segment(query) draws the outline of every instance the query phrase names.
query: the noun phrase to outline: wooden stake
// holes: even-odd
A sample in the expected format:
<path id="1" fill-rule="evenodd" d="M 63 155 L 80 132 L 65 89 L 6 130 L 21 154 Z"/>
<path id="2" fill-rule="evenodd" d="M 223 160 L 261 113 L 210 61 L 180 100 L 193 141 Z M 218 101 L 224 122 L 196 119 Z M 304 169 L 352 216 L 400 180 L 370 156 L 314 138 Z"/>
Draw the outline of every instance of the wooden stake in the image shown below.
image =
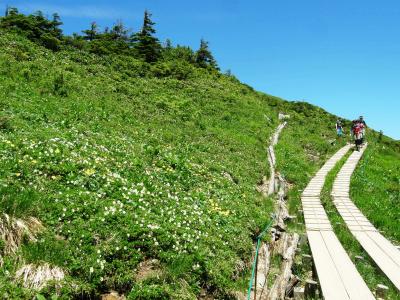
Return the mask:
<path id="1" fill-rule="evenodd" d="M 376 294 L 377 298 L 382 299 L 386 299 L 387 295 L 387 293 L 389 289 L 388 287 L 382 284 L 377 284 L 376 289 Z"/>
<path id="2" fill-rule="evenodd" d="M 317 282 L 312 280 L 306 280 L 304 291 L 305 296 L 307 297 L 314 298 L 316 294 L 317 286 Z"/>

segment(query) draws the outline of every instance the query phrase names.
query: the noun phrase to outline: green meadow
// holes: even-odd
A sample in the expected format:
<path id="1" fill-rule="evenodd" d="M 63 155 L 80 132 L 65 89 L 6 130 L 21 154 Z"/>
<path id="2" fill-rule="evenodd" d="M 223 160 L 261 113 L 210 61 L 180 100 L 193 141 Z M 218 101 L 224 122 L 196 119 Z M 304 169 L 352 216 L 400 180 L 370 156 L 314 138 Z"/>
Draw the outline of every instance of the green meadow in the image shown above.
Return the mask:
<path id="1" fill-rule="evenodd" d="M 99 53 L 68 46 L 52 51 L 18 33 L 0 29 L 0 297 L 10 299 L 99 299 L 100 295 L 114 290 L 130 299 L 196 299 L 200 297 L 212 297 L 216 299 L 235 299 L 246 290 L 256 235 L 270 222 L 275 199 L 262 196 L 256 189 L 263 177 L 270 175 L 266 152 L 270 137 L 280 122 L 277 117 L 280 112 L 291 115 L 276 147 L 277 168 L 290 184 L 288 199 L 290 213 L 299 216 L 287 229 L 302 233 L 300 195 L 309 180 L 332 154 L 346 143 L 347 138 L 337 139 L 334 128 L 337 117 L 319 108 L 303 102 L 290 102 L 259 92 L 240 82 L 233 76 L 211 68 L 202 68 L 170 56 L 151 63 L 127 54 Z M 397 244 L 400 240 L 399 205 L 400 144 L 371 130 L 368 135 L 370 145 L 352 180 L 352 198 L 371 221 Z M 37 287 L 28 277 L 42 266 L 57 272 L 61 280 L 51 280 Z M 345 246 L 352 250 L 354 241 L 343 231 Z M 371 265 L 373 284 L 383 276 Z M 306 275 L 299 270 L 298 275 L 304 280 Z"/>

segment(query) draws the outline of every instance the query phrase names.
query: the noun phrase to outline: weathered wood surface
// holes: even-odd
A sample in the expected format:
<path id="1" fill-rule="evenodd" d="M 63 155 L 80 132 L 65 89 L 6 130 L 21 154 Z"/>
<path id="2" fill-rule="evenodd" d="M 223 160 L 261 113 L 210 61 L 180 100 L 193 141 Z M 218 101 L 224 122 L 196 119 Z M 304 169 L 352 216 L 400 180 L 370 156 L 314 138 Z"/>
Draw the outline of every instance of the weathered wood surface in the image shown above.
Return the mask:
<path id="1" fill-rule="evenodd" d="M 281 132 L 288 122 L 283 121 L 276 129 L 270 140 L 270 144 L 268 147 L 267 154 L 270 167 L 270 178 L 267 182 L 265 176 L 257 189 L 264 195 L 269 196 L 276 194 L 277 200 L 275 214 L 276 212 L 275 222 L 273 225 L 271 244 L 262 243 L 259 254 L 257 269 L 257 275 L 251 295 L 251 299 L 259 299 L 257 300 L 269 299 L 269 292 L 267 288 L 267 278 L 269 267 L 272 248 L 276 252 L 276 247 L 280 247 L 280 251 L 283 256 L 288 247 L 287 244 L 290 235 L 283 235 L 281 231 L 284 231 L 286 226 L 284 223 L 289 217 L 285 201 L 287 186 L 286 182 L 280 174 L 276 172 L 276 159 L 274 151 L 274 147 L 277 143 Z M 291 274 L 290 272 L 288 281 L 289 283 Z M 256 297 L 253 296 L 256 291 Z M 284 236 L 283 240 L 280 238 Z M 288 116 L 283 117 L 287 118 Z"/>
<path id="2" fill-rule="evenodd" d="M 299 235 L 295 233 L 293 234 L 284 233 L 281 239 L 281 245 L 278 250 L 280 255 L 282 255 L 283 261 L 281 267 L 281 271 L 279 275 L 276 279 L 268 295 L 268 299 L 285 299 L 285 297 L 288 286 L 292 285 L 291 278 L 292 280 L 292 272 L 291 270 L 297 247 L 299 239 Z"/>
<path id="3" fill-rule="evenodd" d="M 347 145 L 341 149 L 329 159 L 310 182 L 302 194 L 302 203 L 306 229 L 315 267 L 319 280 L 324 299 L 328 300 L 332 299 L 359 299 L 361 300 L 374 299 L 373 295 L 365 283 L 334 233 L 327 215 L 320 201 L 320 193 L 323 187 L 326 176 L 338 161 L 347 153 L 351 146 Z"/>
<path id="4" fill-rule="evenodd" d="M 380 268 L 400 291 L 400 251 L 375 228 L 355 205 L 351 200 L 349 194 L 351 176 L 355 169 L 365 150 L 367 145 L 366 145 L 359 151 L 353 152 L 339 172 L 334 182 L 332 192 L 333 201 L 338 211 L 349 229 L 361 245 Z"/>

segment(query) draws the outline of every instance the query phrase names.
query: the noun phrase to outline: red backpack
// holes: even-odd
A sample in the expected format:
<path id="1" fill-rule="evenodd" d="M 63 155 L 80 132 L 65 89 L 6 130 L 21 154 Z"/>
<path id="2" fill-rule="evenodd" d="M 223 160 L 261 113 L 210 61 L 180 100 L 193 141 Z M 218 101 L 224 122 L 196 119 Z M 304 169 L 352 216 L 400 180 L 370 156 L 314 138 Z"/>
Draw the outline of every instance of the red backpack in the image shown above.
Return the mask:
<path id="1" fill-rule="evenodd" d="M 364 128 L 364 124 L 362 123 L 359 123 L 355 124 L 355 125 L 353 130 L 355 134 L 357 134 L 361 133 L 362 129 Z"/>

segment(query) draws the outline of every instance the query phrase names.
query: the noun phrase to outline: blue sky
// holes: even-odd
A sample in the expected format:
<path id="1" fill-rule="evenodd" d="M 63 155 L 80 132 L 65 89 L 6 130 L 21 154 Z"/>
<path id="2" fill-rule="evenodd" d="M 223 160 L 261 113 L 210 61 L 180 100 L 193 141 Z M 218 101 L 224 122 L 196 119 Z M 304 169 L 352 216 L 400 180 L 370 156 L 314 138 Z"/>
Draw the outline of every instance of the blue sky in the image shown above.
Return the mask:
<path id="1" fill-rule="evenodd" d="M 320 106 L 333 113 L 351 119 L 363 115 L 370 126 L 400 140 L 400 0 L 373 0 L 281 0 L 277 1 L 263 0 L 244 1 L 234 0 L 208 0 L 198 1 L 178 0 L 85 1 L 14 0 L 0 1 L 1 6 L 17 6 L 22 12 L 32 12 L 39 9 L 47 13 L 57 12 L 61 15 L 66 33 L 79 32 L 93 20 L 103 27 L 111 25 L 120 18 L 130 28 L 137 31 L 140 26 L 144 9 L 149 9 L 153 14 L 158 36 L 162 41 L 169 37 L 175 44 L 187 45 L 197 48 L 201 37 L 210 42 L 210 46 L 222 70 L 230 69 L 239 79 L 258 90 L 290 100 L 303 100 Z"/>

